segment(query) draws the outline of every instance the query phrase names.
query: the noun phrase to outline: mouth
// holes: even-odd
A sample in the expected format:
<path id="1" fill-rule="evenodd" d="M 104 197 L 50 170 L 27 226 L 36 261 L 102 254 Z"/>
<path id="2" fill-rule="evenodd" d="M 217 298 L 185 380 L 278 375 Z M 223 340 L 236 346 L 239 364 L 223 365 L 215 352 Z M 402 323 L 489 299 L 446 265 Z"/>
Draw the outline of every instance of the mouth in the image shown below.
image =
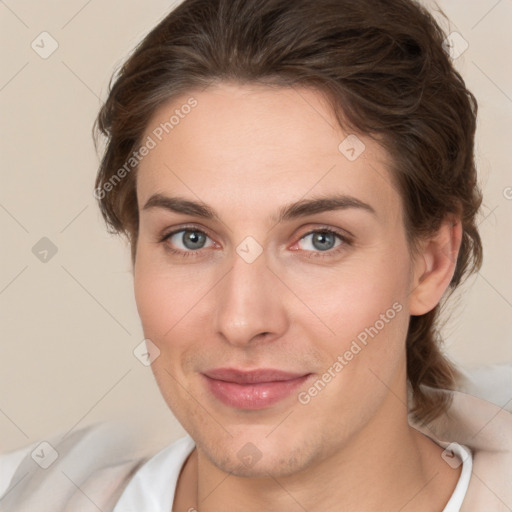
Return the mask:
<path id="1" fill-rule="evenodd" d="M 304 383 L 312 374 L 308 373 L 294 373 L 273 369 L 259 369 L 248 371 L 226 368 L 221 368 L 206 371 L 202 374 L 207 388 L 214 397 L 226 405 L 238 409 L 254 410 L 266 408 L 277 403 L 286 398 Z"/>

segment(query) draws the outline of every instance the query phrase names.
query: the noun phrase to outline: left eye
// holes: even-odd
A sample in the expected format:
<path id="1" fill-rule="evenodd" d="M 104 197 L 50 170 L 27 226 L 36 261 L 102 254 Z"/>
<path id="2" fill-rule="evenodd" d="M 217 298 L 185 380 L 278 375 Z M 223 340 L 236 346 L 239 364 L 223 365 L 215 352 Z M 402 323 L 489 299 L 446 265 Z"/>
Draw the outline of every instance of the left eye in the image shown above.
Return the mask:
<path id="1" fill-rule="evenodd" d="M 326 230 L 322 230 L 320 231 L 316 231 L 309 233 L 300 239 L 300 241 L 305 241 L 304 246 L 300 249 L 307 250 L 314 250 L 324 252 L 330 250 L 339 246 L 344 240 L 342 236 L 332 231 Z M 338 239 L 338 243 L 336 243 L 336 239 Z"/>

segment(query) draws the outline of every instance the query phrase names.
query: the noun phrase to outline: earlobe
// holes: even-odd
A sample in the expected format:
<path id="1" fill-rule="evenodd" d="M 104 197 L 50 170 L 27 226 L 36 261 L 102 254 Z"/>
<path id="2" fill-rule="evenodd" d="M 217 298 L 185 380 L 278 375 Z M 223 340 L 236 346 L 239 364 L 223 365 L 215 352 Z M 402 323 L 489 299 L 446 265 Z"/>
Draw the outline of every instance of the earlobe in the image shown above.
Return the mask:
<path id="1" fill-rule="evenodd" d="M 411 284 L 409 307 L 411 315 L 422 315 L 428 313 L 438 304 L 449 285 L 454 274 L 462 237 L 462 226 L 459 218 L 449 217 L 444 220 L 436 234 L 424 241 L 421 252 L 417 256 L 414 265 L 414 278 Z"/>

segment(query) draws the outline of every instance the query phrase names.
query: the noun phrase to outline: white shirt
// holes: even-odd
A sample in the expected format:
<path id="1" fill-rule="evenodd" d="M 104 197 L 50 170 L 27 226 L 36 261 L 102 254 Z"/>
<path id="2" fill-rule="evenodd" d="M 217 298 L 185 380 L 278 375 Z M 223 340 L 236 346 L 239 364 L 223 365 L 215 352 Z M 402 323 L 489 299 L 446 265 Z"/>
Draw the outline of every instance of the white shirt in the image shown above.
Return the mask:
<path id="1" fill-rule="evenodd" d="M 171 445 L 166 447 L 146 462 L 139 470 L 126 487 L 113 512 L 171 511 L 176 489 L 177 480 L 183 465 L 195 446 L 193 439 L 189 436 L 185 436 Z M 472 456 L 470 450 L 456 443 L 451 443 L 450 448 L 462 464 L 462 471 L 455 489 L 449 501 L 442 512 L 458 512 L 465 497 L 471 476 L 472 464 Z"/>
<path id="2" fill-rule="evenodd" d="M 195 447 L 195 443 L 191 437 L 187 435 L 162 449 L 141 466 L 129 482 L 112 512 L 171 512 L 173 504 L 178 478 L 185 461 Z M 462 471 L 455 489 L 449 501 L 442 512 L 458 512 L 461 506 L 467 491 L 472 471 L 472 455 L 469 449 L 456 443 L 451 443 L 450 448 L 458 460 L 458 464 L 462 463 Z M 16 469 L 21 461 L 38 443 L 32 445 L 0 457 L 0 497 L 5 492 Z M 449 443 L 441 443 L 445 448 Z"/>

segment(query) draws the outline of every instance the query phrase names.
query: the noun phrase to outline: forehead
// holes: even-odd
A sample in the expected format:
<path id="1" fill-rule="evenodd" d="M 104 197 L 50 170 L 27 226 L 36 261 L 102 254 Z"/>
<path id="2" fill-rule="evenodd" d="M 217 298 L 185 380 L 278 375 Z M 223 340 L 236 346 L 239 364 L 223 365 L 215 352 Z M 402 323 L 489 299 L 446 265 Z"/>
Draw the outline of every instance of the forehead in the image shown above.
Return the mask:
<path id="1" fill-rule="evenodd" d="M 364 201 L 372 199 L 386 208 L 397 204 L 397 194 L 394 188 L 389 170 L 389 157 L 383 148 L 371 138 L 343 131 L 322 94 L 312 89 L 284 88 L 251 85 L 221 84 L 202 91 L 192 91 L 165 103 L 155 112 L 145 131 L 144 140 L 152 139 L 154 146 L 139 164 L 137 179 L 139 207 L 154 193 L 169 193 L 229 201 L 229 207 L 252 212 L 269 205 L 270 198 L 283 202 L 335 191 L 355 196 Z"/>

